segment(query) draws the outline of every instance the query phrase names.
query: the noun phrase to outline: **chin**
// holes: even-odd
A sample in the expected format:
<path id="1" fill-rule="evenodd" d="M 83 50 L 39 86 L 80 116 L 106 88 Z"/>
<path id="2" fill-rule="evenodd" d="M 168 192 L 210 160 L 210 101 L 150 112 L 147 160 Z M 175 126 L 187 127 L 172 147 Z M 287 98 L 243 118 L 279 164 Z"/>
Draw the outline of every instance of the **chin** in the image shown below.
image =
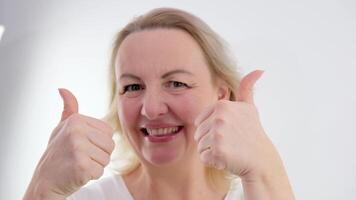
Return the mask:
<path id="1" fill-rule="evenodd" d="M 143 152 L 143 155 L 146 161 L 155 166 L 160 167 L 164 167 L 168 166 L 173 165 L 178 162 L 183 155 L 182 154 L 184 153 L 179 153 L 177 149 L 171 150 L 170 151 L 166 149 L 156 149 L 145 152 Z"/>

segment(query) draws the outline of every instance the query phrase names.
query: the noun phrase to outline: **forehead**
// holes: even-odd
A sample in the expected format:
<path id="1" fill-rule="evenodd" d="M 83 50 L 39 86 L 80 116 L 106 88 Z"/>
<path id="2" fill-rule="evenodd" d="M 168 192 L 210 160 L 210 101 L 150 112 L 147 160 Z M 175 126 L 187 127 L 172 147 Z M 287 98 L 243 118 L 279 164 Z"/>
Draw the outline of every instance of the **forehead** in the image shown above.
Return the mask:
<path id="1" fill-rule="evenodd" d="M 129 72 L 137 74 L 143 74 L 155 72 L 159 73 L 175 69 L 186 69 L 194 73 L 194 72 L 201 73 L 201 70 L 209 71 L 208 70 L 201 48 L 198 43 L 186 32 L 178 29 L 169 29 L 159 28 L 161 29 L 146 30 L 130 34 L 122 43 L 118 51 L 116 63 L 116 73 L 119 74 Z"/>

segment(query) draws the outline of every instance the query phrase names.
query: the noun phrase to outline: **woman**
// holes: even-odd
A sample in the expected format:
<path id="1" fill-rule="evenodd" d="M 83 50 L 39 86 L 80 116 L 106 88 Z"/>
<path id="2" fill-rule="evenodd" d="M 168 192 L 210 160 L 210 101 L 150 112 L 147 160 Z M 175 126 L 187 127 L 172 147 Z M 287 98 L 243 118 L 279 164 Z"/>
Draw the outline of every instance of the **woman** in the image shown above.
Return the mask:
<path id="1" fill-rule="evenodd" d="M 65 105 L 61 121 L 53 132 L 46 151 L 40 161 L 24 199 L 134 199 L 240 199 L 240 186 L 233 184 L 237 177 L 241 178 L 244 199 L 293 199 L 292 191 L 281 160 L 275 148 L 263 130 L 253 100 L 252 87 L 262 74 L 259 70 L 250 73 L 241 80 L 219 37 L 200 19 L 182 10 L 162 8 L 154 10 L 133 20 L 118 34 L 112 53 L 110 77 L 112 92 L 110 111 L 104 121 L 79 114 L 77 100 L 68 90 L 59 89 Z M 122 153 L 113 153 L 126 162 L 119 170 L 121 174 L 106 178 L 88 187 L 80 188 L 90 180 L 100 178 L 114 148 L 114 144 L 111 138 L 114 131 L 118 132 L 119 140 L 117 147 Z"/>

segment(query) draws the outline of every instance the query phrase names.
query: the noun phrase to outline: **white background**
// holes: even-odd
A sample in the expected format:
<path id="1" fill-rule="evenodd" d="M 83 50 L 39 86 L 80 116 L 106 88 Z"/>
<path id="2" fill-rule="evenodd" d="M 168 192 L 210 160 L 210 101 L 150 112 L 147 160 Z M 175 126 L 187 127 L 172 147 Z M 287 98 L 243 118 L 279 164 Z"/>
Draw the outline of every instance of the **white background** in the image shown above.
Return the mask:
<path id="1" fill-rule="evenodd" d="M 21 199 L 35 167 L 46 146 L 49 135 L 60 119 L 63 104 L 56 88 L 65 87 L 69 89 L 77 96 L 82 114 L 99 118 L 105 115 L 108 101 L 107 69 L 111 44 L 115 33 L 133 17 L 156 7 L 167 6 L 181 8 L 193 13 L 205 20 L 211 27 L 230 43 L 233 52 L 239 62 L 240 70 L 244 75 L 256 68 L 264 69 L 265 73 L 256 87 L 256 101 L 264 127 L 282 155 L 297 199 L 355 199 L 356 185 L 356 119 L 355 115 L 356 111 L 356 2 L 351 0 L 325 1 L 304 0 L 294 1 L 277 0 L 263 1 L 228 1 L 222 0 L 212 3 L 205 1 L 122 1 L 118 0 L 104 1 L 68 1 L 0 0 L 0 24 L 5 26 L 6 30 L 0 43 L 0 172 L 0 199 Z"/>

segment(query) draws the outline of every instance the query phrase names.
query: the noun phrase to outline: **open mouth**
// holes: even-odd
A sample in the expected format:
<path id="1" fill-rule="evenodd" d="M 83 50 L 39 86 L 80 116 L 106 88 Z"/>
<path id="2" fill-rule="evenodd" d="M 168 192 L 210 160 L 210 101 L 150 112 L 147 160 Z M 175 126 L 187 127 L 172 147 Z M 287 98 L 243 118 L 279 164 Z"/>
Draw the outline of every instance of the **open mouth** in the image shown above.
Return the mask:
<path id="1" fill-rule="evenodd" d="M 176 127 L 158 128 L 141 128 L 140 131 L 146 136 L 162 137 L 167 136 L 174 135 L 180 132 L 183 128 L 183 126 L 176 126 Z"/>

